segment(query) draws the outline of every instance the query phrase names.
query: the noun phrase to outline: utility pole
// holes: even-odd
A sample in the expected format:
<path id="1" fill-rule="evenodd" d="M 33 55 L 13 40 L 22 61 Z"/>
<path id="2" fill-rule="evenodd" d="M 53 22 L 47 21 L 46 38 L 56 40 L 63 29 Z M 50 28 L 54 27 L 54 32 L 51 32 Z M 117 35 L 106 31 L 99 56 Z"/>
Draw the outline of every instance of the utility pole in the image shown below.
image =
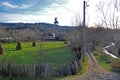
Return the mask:
<path id="1" fill-rule="evenodd" d="M 83 1 L 83 43 L 84 41 L 83 46 L 83 63 L 85 60 L 85 44 L 86 42 L 85 37 L 86 33 L 85 35 L 86 31 L 85 29 L 86 27 L 85 20 L 86 14 L 85 16 L 86 12 L 86 9 L 85 11 L 86 7 L 86 1 Z"/>
<path id="2" fill-rule="evenodd" d="M 83 27 L 85 27 L 85 19 L 86 17 L 85 18 L 86 11 L 85 10 L 86 6 L 86 2 L 84 0 L 83 3 Z"/>
<path id="3" fill-rule="evenodd" d="M 85 35 L 86 31 L 85 33 L 86 29 L 85 31 L 86 27 L 86 1 L 83 1 L 83 33 L 84 39 L 83 37 L 84 43 L 84 47 L 85 45 L 85 40 L 86 42 L 85 38 Z"/>

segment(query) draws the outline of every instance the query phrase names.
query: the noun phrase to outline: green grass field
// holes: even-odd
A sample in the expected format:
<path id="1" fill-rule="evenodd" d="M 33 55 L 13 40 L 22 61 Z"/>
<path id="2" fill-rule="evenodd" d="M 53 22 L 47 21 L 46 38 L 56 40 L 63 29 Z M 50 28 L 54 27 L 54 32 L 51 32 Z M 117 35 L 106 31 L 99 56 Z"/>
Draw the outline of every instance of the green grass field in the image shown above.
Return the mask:
<path id="1" fill-rule="evenodd" d="M 57 65 L 63 64 L 70 63 L 76 59 L 74 55 L 70 50 L 68 46 L 67 48 L 68 45 L 64 44 L 64 42 L 50 41 L 52 42 L 37 42 L 37 47 L 32 47 L 31 42 L 22 42 L 22 45 L 23 49 L 21 50 L 15 50 L 16 44 L 17 43 L 4 43 L 3 46 L 5 50 L 5 54 L 4 55 L 0 55 L 0 61 L 4 64 L 10 63 L 19 64 L 31 64 L 46 63 L 50 64 Z"/>

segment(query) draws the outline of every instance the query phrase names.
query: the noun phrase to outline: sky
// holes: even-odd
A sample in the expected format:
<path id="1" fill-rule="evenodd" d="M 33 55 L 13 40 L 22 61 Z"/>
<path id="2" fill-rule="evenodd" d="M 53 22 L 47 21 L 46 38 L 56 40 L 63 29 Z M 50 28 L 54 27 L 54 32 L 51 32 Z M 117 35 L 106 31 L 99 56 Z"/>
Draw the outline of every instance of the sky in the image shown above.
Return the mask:
<path id="1" fill-rule="evenodd" d="M 53 24 L 55 16 L 56 17 L 57 17 L 59 24 L 60 25 L 76 25 L 76 19 L 79 18 L 78 20 L 82 21 L 83 9 L 83 0 L 0 0 L 0 22 L 2 22 L 7 23 L 5 22 L 13 23 L 17 23 L 21 22 L 26 23 L 38 23 L 40 22 L 51 23 Z M 91 26 L 98 22 L 99 20 L 97 15 L 95 14 L 98 14 L 96 10 L 96 4 L 97 4 L 99 0 L 86 0 L 87 4 L 89 5 L 86 9 L 86 21 L 89 26 Z"/>

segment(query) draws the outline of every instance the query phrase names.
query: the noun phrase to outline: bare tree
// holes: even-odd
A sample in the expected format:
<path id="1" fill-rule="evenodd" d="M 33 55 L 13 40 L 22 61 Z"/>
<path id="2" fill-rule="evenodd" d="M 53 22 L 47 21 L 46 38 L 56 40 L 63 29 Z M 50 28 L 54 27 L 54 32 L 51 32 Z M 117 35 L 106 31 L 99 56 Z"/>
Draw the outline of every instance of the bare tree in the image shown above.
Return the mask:
<path id="1" fill-rule="evenodd" d="M 2 26 L 0 26 L 0 37 L 6 37 L 8 34 L 6 30 L 6 27 Z"/>
<path id="2" fill-rule="evenodd" d="M 100 13 L 101 13 L 102 17 L 102 22 L 105 27 L 108 28 L 118 29 L 120 26 L 119 27 L 120 23 L 119 25 L 120 19 L 119 13 L 120 11 L 120 1 L 118 0 L 108 0 L 110 1 L 104 0 L 100 0 L 99 4 L 97 4 L 97 8 Z"/>
<path id="3" fill-rule="evenodd" d="M 35 30 L 28 28 L 27 29 L 23 29 L 19 30 L 15 29 L 16 30 L 12 30 L 12 35 L 16 40 L 17 41 L 21 41 L 30 40 L 28 41 L 34 40 L 38 38 L 39 38 L 38 32 L 35 31 Z"/>

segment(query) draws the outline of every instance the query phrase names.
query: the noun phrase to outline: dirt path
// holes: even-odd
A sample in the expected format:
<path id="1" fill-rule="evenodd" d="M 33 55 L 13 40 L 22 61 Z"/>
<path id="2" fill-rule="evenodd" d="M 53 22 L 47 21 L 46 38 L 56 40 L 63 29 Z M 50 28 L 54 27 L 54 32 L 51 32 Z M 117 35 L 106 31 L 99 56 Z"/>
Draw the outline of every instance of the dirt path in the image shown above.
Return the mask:
<path id="1" fill-rule="evenodd" d="M 82 75 L 76 75 L 71 78 L 65 78 L 61 80 L 120 80 L 120 74 L 115 73 L 111 72 L 107 72 L 98 62 L 93 55 L 89 52 L 88 55 L 88 64 L 86 68 L 86 72 Z"/>

